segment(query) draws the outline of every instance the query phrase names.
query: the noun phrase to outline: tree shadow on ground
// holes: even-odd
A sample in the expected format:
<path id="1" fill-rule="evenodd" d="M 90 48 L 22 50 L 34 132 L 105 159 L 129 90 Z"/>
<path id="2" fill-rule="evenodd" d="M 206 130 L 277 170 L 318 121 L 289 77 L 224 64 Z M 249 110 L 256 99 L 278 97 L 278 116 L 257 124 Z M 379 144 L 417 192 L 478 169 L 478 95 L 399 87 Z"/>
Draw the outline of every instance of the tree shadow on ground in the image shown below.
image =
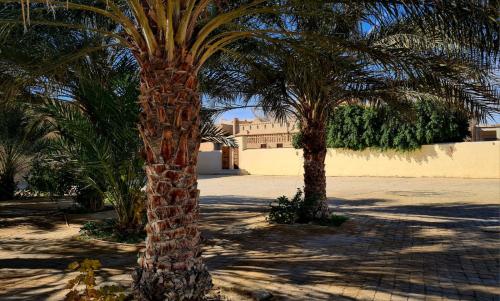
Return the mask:
<path id="1" fill-rule="evenodd" d="M 349 221 L 337 228 L 312 225 L 270 225 L 264 220 L 270 200 L 235 196 L 202 197 L 201 203 L 203 236 L 205 242 L 204 255 L 217 285 L 241 297 L 237 301 L 248 299 L 251 292 L 261 289 L 272 292 L 278 300 L 417 300 L 425 297 L 470 300 L 498 300 L 499 247 L 497 242 L 500 211 L 497 204 L 467 204 L 463 203 L 445 204 L 395 205 L 390 200 L 374 199 L 352 200 L 334 199 L 330 202 L 335 211 L 350 217 Z M 137 248 L 120 244 L 62 239 L 18 239 L 7 237 L 0 240 L 0 300 L 44 300 L 64 291 L 64 284 L 74 276 L 65 269 L 69 263 L 87 258 L 99 259 L 105 268 L 100 273 L 103 279 L 119 279 L 125 286 L 130 284 L 130 273 L 136 264 Z"/>
<path id="2" fill-rule="evenodd" d="M 127 248 L 117 244 L 107 243 L 94 243 L 89 241 L 67 240 L 42 240 L 38 241 L 28 240 L 23 241 L 6 239 L 1 239 L 0 244 L 0 251 L 6 252 L 10 251 L 14 254 L 23 253 L 22 257 L 0 258 L 0 281 L 3 287 L 0 291 L 0 300 L 46 300 L 55 295 L 64 296 L 65 284 L 77 274 L 67 269 L 70 262 L 81 261 L 86 258 L 97 259 L 102 263 L 103 269 L 98 271 L 99 279 L 109 280 L 116 276 L 127 279 L 118 283 L 129 286 L 128 278 L 120 275 L 129 275 L 136 263 L 136 247 Z"/>
<path id="3" fill-rule="evenodd" d="M 208 265 L 223 287 L 252 291 L 259 288 L 268 290 L 280 298 L 298 300 L 374 300 L 440 298 L 467 300 L 495 300 L 498 296 L 499 251 L 496 231 L 485 231 L 485 228 L 498 227 L 499 207 L 494 204 L 429 204 L 401 206 L 393 206 L 384 200 L 357 200 L 353 201 L 337 199 L 332 201 L 338 211 L 350 217 L 349 221 L 339 228 L 333 228 L 310 225 L 266 225 L 261 213 L 259 220 L 257 212 L 266 212 L 267 200 L 226 196 L 208 197 L 201 199 L 205 222 L 204 233 L 210 245 L 206 253 Z"/>

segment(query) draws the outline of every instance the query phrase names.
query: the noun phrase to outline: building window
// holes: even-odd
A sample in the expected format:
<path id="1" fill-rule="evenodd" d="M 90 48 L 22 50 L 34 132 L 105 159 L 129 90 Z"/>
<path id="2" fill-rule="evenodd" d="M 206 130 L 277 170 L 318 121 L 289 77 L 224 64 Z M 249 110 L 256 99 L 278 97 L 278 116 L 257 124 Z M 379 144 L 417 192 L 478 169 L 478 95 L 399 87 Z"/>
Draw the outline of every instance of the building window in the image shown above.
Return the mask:
<path id="1" fill-rule="evenodd" d="M 267 148 L 267 144 L 262 144 L 261 143 L 260 148 Z"/>
<path id="2" fill-rule="evenodd" d="M 282 143 L 278 143 L 277 146 L 277 148 L 283 148 L 283 144 Z"/>
<path id="3" fill-rule="evenodd" d="M 222 143 L 214 143 L 214 150 L 221 150 L 222 148 Z"/>

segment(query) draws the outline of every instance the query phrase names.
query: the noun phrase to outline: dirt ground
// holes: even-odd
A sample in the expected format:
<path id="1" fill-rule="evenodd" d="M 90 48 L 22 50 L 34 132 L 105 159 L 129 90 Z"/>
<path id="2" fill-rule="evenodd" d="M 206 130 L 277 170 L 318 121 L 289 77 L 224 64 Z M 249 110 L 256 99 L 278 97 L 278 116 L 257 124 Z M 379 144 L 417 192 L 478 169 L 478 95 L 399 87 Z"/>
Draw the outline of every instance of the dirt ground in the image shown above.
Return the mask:
<path id="1" fill-rule="evenodd" d="M 201 225 L 205 242 L 204 256 L 212 274 L 215 285 L 232 300 L 252 300 L 252 292 L 267 291 L 274 295 L 273 300 L 500 300 L 499 286 L 500 180 L 486 180 L 411 178 L 328 178 L 328 193 L 332 210 L 351 217 L 340 229 L 309 225 L 280 226 L 266 224 L 265 217 L 268 203 L 271 199 L 283 194 L 292 195 L 301 184 L 300 177 L 228 176 L 205 176 L 200 179 L 202 218 Z M 104 268 L 101 273 L 103 280 L 129 286 L 131 279 L 129 275 L 136 263 L 137 246 L 77 239 L 80 225 L 88 219 L 101 219 L 113 215 L 112 211 L 89 215 L 70 215 L 65 218 L 57 210 L 55 204 L 46 200 L 0 202 L 0 300 L 61 300 L 66 292 L 65 284 L 74 274 L 64 270 L 70 262 L 87 258 L 100 259 Z M 68 206 L 69 202 L 62 202 L 58 206 Z"/>

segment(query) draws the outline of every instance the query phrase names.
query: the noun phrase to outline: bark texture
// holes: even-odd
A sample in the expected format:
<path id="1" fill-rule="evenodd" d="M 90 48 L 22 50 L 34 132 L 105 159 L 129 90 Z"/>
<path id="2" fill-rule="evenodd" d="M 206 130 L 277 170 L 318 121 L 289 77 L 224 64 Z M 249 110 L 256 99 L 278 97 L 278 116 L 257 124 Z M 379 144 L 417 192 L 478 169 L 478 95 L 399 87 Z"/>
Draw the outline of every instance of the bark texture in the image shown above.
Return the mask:
<path id="1" fill-rule="evenodd" d="M 201 258 L 200 233 L 197 222 L 199 217 L 199 191 L 197 187 L 197 179 L 196 166 L 200 140 L 199 125 L 200 100 L 197 79 L 190 58 L 180 54 L 181 61 L 176 63 L 174 67 L 170 66 L 163 59 L 151 60 L 141 63 L 141 89 L 140 104 L 142 109 L 139 128 L 144 144 L 146 160 L 147 188 L 147 211 L 148 223 L 146 227 L 147 235 L 145 252 L 141 254 L 138 261 L 140 266 L 134 274 L 134 289 L 137 300 L 202 300 L 204 295 L 209 291 L 212 285 L 210 276 Z"/>
<path id="2" fill-rule="evenodd" d="M 327 151 L 326 142 L 326 127 L 324 122 L 320 122 L 308 119 L 302 121 L 302 134 L 304 165 L 304 195 L 306 202 L 310 204 L 308 207 L 308 219 L 315 220 L 327 218 L 330 214 L 327 202 L 326 190 L 325 160 Z M 310 203 L 312 200 L 317 202 Z"/>

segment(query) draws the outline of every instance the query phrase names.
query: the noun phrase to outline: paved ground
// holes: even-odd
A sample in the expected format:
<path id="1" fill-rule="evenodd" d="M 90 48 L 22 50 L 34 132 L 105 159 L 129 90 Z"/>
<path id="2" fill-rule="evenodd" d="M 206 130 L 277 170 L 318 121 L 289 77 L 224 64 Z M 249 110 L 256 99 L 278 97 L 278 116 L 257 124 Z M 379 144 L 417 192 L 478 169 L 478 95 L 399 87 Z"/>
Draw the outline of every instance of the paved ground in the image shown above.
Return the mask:
<path id="1" fill-rule="evenodd" d="M 229 177 L 203 177 L 200 181 L 203 217 L 202 225 L 206 242 L 205 256 L 216 284 L 224 294 L 237 301 L 250 299 L 251 292 L 265 290 L 275 294 L 274 300 L 500 300 L 499 280 L 500 180 L 382 178 L 328 178 L 328 185 L 332 209 L 351 218 L 341 228 L 330 228 L 310 225 L 284 226 L 268 225 L 265 221 L 265 212 L 269 199 L 284 194 L 291 195 L 301 184 L 301 179 L 293 177 L 233 176 Z M 63 293 L 64 283 L 71 276 L 62 270 L 72 260 L 88 257 L 101 259 L 105 267 L 104 279 L 126 284 L 131 280 L 127 274 L 134 265 L 136 248 L 128 245 L 106 244 L 72 239 L 84 217 L 70 216 L 69 225 L 46 204 L 46 211 L 41 210 L 39 204 L 0 203 L 0 300 L 58 300 Z"/>

